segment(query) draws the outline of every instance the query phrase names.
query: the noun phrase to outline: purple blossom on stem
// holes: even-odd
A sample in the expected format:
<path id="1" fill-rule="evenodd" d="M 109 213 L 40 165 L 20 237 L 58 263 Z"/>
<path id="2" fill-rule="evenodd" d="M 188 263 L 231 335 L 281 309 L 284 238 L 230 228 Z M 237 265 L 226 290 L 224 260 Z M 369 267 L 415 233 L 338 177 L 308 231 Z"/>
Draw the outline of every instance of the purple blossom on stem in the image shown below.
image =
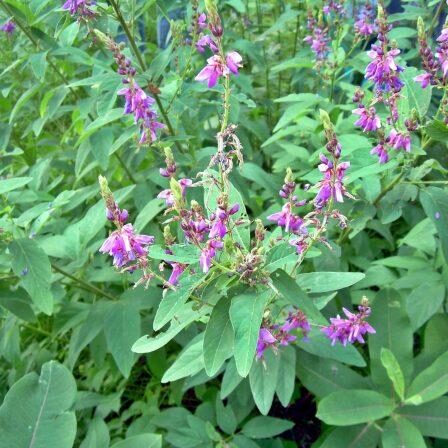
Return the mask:
<path id="1" fill-rule="evenodd" d="M 147 253 L 146 246 L 150 245 L 154 243 L 154 237 L 152 236 L 135 234 L 132 224 L 127 224 L 112 233 L 104 242 L 99 250 L 101 253 L 107 253 L 113 257 L 113 264 L 117 267 L 122 267 L 129 262 L 138 259 L 136 258 L 146 257 Z"/>
<path id="2" fill-rule="evenodd" d="M 400 49 L 394 48 L 388 51 L 385 51 L 385 46 L 372 45 L 371 49 L 367 54 L 372 60 L 366 68 L 365 77 L 374 82 L 378 90 L 388 91 L 392 90 L 396 92 L 401 90 L 403 83 L 399 78 L 399 73 L 404 69 L 396 64 L 395 59 L 400 53 Z"/>
<path id="3" fill-rule="evenodd" d="M 207 28 L 207 17 L 205 13 L 200 13 L 197 20 L 197 23 L 199 30 L 205 30 L 203 29 Z"/>
<path id="4" fill-rule="evenodd" d="M 389 155 L 384 141 L 381 141 L 380 143 L 373 148 L 370 152 L 370 154 L 374 155 L 374 154 L 378 156 L 379 160 L 379 163 L 382 164 L 387 163 L 389 160 Z"/>
<path id="5" fill-rule="evenodd" d="M 345 172 L 350 166 L 350 162 L 340 162 L 336 165 L 330 160 L 322 154 L 320 156 L 321 163 L 318 168 L 324 175 L 324 179 L 317 184 L 319 191 L 315 199 L 315 202 L 318 207 L 324 207 L 332 197 L 337 202 L 343 202 L 343 197 L 346 196 L 350 197 L 345 188 L 343 182 Z"/>
<path id="6" fill-rule="evenodd" d="M 204 35 L 198 40 L 196 44 L 196 48 L 198 52 L 203 53 L 205 52 L 205 48 L 207 47 L 214 53 L 218 53 L 219 50 L 218 47 L 211 36 L 209 35 Z"/>
<path id="7" fill-rule="evenodd" d="M 268 329 L 264 328 L 260 328 L 257 344 L 256 351 L 256 358 L 260 360 L 263 356 L 266 349 L 271 346 L 275 347 L 275 344 L 277 344 L 277 340 Z"/>
<path id="8" fill-rule="evenodd" d="M 342 309 L 347 318 L 341 318 L 339 315 L 335 318 L 330 318 L 331 323 L 329 326 L 322 328 L 322 332 L 331 340 L 333 346 L 338 341 L 345 346 L 349 343 L 352 344 L 357 341 L 361 343 L 365 343 L 363 336 L 367 333 L 374 334 L 375 332 L 374 328 L 364 320 L 370 315 L 371 309 L 366 305 L 360 305 L 358 308 L 359 312 L 355 314 L 344 308 Z"/>
<path id="9" fill-rule="evenodd" d="M 238 76 L 238 69 L 242 67 L 242 58 L 240 54 L 234 51 L 227 54 L 225 63 L 220 55 L 215 55 L 208 59 L 207 60 L 207 64 L 196 77 L 195 80 L 202 82 L 206 82 L 208 87 L 211 88 L 215 86 L 221 76 L 226 76 L 232 73 Z"/>
<path id="10" fill-rule="evenodd" d="M 358 108 L 353 110 L 353 114 L 359 115 L 359 119 L 355 123 L 356 126 L 360 126 L 364 132 L 369 132 L 378 130 L 381 126 L 381 122 L 380 118 L 376 113 L 376 111 L 374 107 L 367 108 L 362 105 Z"/>
<path id="11" fill-rule="evenodd" d="M 81 18 L 87 19 L 91 18 L 96 15 L 93 10 L 89 9 L 97 3 L 92 0 L 68 0 L 63 4 L 62 8 L 69 11 L 72 16 L 77 15 Z"/>
<path id="12" fill-rule="evenodd" d="M 213 258 L 215 258 L 217 249 L 221 249 L 223 246 L 223 242 L 216 239 L 212 239 L 208 241 L 206 246 L 202 249 L 199 261 L 201 268 L 204 273 L 207 273 L 210 269 L 212 262 Z"/>
<path id="13" fill-rule="evenodd" d="M 16 28 L 16 25 L 13 20 L 7 20 L 0 28 L 0 30 L 4 32 L 9 35 L 12 35 Z"/>
<path id="14" fill-rule="evenodd" d="M 410 135 L 401 132 L 397 132 L 394 128 L 390 132 L 389 137 L 387 137 L 386 142 L 392 147 L 397 150 L 403 149 L 406 152 L 410 152 L 411 148 L 411 142 Z"/>
<path id="15" fill-rule="evenodd" d="M 234 204 L 231 208 L 227 210 L 226 208 L 218 207 L 216 213 L 212 214 L 211 219 L 212 223 L 210 230 L 209 238 L 214 238 L 218 237 L 222 239 L 227 234 L 228 230 L 228 221 L 231 216 L 238 212 L 240 207 L 239 204 Z"/>
<path id="16" fill-rule="evenodd" d="M 302 233 L 306 232 L 306 228 L 302 219 L 297 215 L 292 212 L 292 205 L 290 201 L 283 206 L 281 211 L 270 215 L 267 218 L 268 220 L 277 222 L 277 225 L 284 228 L 286 232 L 298 233 Z"/>
<path id="17" fill-rule="evenodd" d="M 375 16 L 374 18 L 375 13 L 370 1 L 366 1 L 364 5 L 360 9 L 358 13 L 357 19 L 355 22 L 355 32 L 362 36 L 370 36 L 374 32 L 376 28 L 374 22 Z"/>
<path id="18" fill-rule="evenodd" d="M 164 199 L 167 206 L 173 206 L 175 203 L 175 196 L 171 189 L 165 189 L 158 194 L 157 198 L 162 199 Z M 192 181 L 191 179 L 184 178 L 179 180 L 179 184 L 181 188 L 182 197 L 185 197 L 186 192 L 186 188 L 191 186 L 193 182 Z"/>
<path id="19" fill-rule="evenodd" d="M 321 27 L 314 23 L 314 28 L 312 29 L 312 33 L 304 38 L 304 41 L 309 44 L 311 49 L 315 56 L 317 62 L 321 62 L 325 60 L 329 52 L 329 45 L 330 39 L 327 35 L 327 31 L 326 28 Z"/>

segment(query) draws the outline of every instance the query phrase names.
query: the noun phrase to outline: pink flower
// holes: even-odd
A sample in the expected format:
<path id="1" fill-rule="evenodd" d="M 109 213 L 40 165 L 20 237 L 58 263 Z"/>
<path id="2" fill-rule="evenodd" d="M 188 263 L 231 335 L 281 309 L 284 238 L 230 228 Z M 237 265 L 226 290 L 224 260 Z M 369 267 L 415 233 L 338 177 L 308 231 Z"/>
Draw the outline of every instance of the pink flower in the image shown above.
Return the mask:
<path id="1" fill-rule="evenodd" d="M 356 126 L 362 127 L 364 132 L 375 131 L 381 127 L 381 122 L 379 117 L 376 113 L 375 107 L 365 108 L 367 107 L 360 107 L 352 111 L 353 113 L 360 116 L 360 117 L 355 123 Z"/>
<path id="2" fill-rule="evenodd" d="M 15 31 L 16 27 L 15 23 L 11 20 L 9 20 L 3 24 L 0 28 L 0 30 L 10 35 Z"/>
<path id="3" fill-rule="evenodd" d="M 335 170 L 334 164 L 321 153 L 320 157 L 321 163 L 318 167 L 319 170 L 324 173 L 324 179 L 316 185 L 320 188 L 315 200 L 315 204 L 319 207 L 325 206 L 331 197 L 338 202 L 343 202 L 343 196 L 351 196 L 347 193 L 343 184 L 343 180 L 345 175 L 345 171 L 350 167 L 350 162 L 339 162 Z"/>
<path id="4" fill-rule="evenodd" d="M 236 52 L 231 52 L 227 54 L 225 64 L 220 55 L 215 55 L 208 59 L 207 60 L 207 64 L 196 77 L 195 80 L 202 82 L 206 82 L 209 88 L 214 87 L 217 83 L 220 76 L 227 76 L 230 72 L 238 76 L 238 69 L 243 66 L 241 65 L 242 57 Z"/>
<path id="5" fill-rule="evenodd" d="M 284 227 L 286 232 L 301 233 L 306 232 L 306 228 L 303 221 L 299 216 L 295 215 L 292 211 L 292 206 L 290 201 L 283 206 L 281 211 L 268 216 L 267 219 L 271 221 L 276 221 L 278 226 Z"/>
<path id="6" fill-rule="evenodd" d="M 401 132 L 397 132 L 394 128 L 390 132 L 389 136 L 386 140 L 388 144 L 392 147 L 397 150 L 402 149 L 406 152 L 410 152 L 411 148 L 411 141 L 410 136 L 409 134 L 405 134 Z"/>
<path id="7" fill-rule="evenodd" d="M 111 233 L 111 234 L 104 242 L 99 250 L 100 252 L 109 254 L 114 257 L 113 264 L 118 267 L 122 267 L 130 261 L 134 260 L 137 258 L 146 256 L 147 252 L 146 246 L 150 245 L 154 243 L 154 237 L 152 236 L 135 234 L 132 224 L 125 224 L 122 228 Z"/>
<path id="8" fill-rule="evenodd" d="M 421 83 L 421 87 L 424 88 L 431 84 L 433 78 L 432 74 L 425 72 L 424 73 L 417 76 L 412 79 L 416 82 L 417 82 Z"/>
<path id="9" fill-rule="evenodd" d="M 376 146 L 370 151 L 370 154 L 376 154 L 379 158 L 379 163 L 382 164 L 387 163 L 389 160 L 389 156 L 386 148 L 384 144 L 385 143 L 381 143 Z"/>
<path id="10" fill-rule="evenodd" d="M 212 38 L 208 35 L 204 35 L 197 41 L 196 46 L 197 49 L 200 53 L 204 53 L 206 47 L 209 47 L 210 49 L 213 53 L 217 53 L 219 50 L 216 44 Z"/>
<path id="11" fill-rule="evenodd" d="M 171 189 L 165 189 L 158 194 L 157 198 L 162 199 L 164 199 L 167 206 L 171 206 L 174 205 L 175 201 L 175 197 Z M 179 180 L 179 184 L 181 187 L 182 197 L 185 197 L 186 192 L 186 188 L 191 186 L 192 184 L 193 183 L 191 179 L 184 178 Z"/>
<path id="12" fill-rule="evenodd" d="M 215 239 L 213 240 L 209 240 L 205 248 L 202 249 L 199 262 L 203 272 L 206 273 L 209 271 L 212 263 L 212 259 L 215 258 L 217 249 L 221 249 L 223 246 L 223 242 Z"/>
<path id="13" fill-rule="evenodd" d="M 264 328 L 260 328 L 256 351 L 256 358 L 261 360 L 262 356 L 263 358 L 264 352 L 268 347 L 273 346 L 277 343 L 277 340 L 268 329 Z"/>
<path id="14" fill-rule="evenodd" d="M 207 18 L 205 13 L 201 13 L 198 17 L 197 22 L 199 29 L 202 30 L 206 28 L 207 26 Z"/>

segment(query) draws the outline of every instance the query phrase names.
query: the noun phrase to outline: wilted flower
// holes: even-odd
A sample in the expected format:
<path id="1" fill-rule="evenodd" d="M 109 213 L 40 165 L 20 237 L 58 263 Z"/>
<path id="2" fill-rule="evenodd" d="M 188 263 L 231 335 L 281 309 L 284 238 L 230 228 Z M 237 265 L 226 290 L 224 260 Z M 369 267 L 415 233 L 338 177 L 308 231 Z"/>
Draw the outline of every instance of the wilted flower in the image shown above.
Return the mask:
<path id="1" fill-rule="evenodd" d="M 140 257 L 145 257 L 147 254 L 146 246 L 150 245 L 154 243 L 154 237 L 152 236 L 135 234 L 132 224 L 127 224 L 112 233 L 104 242 L 99 250 L 100 252 L 109 254 L 114 257 L 113 264 L 117 267 L 122 267 L 130 261 L 135 260 Z"/>
<path id="2" fill-rule="evenodd" d="M 371 309 L 366 305 L 360 305 L 358 308 L 359 312 L 355 314 L 343 308 L 343 311 L 347 318 L 348 319 L 341 318 L 339 315 L 335 318 L 330 318 L 330 325 L 322 329 L 322 332 L 331 340 L 333 346 L 338 341 L 345 346 L 348 343 L 353 343 L 357 341 L 361 343 L 365 343 L 363 336 L 367 333 L 374 334 L 375 332 L 374 328 L 364 320 L 370 315 Z"/>

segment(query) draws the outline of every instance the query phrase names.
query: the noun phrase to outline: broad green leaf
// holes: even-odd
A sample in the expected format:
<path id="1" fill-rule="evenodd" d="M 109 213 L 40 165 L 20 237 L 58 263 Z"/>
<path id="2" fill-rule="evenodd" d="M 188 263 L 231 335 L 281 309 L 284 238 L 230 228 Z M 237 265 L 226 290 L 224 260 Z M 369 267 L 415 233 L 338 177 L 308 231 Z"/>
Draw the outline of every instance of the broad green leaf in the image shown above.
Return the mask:
<path id="1" fill-rule="evenodd" d="M 267 415 L 272 405 L 278 378 L 279 364 L 280 358 L 271 350 L 266 350 L 263 360 L 257 360 L 252 367 L 249 374 L 249 380 L 253 398 L 256 405 L 259 410 L 263 415 Z"/>
<path id="2" fill-rule="evenodd" d="M 422 372 L 414 379 L 409 388 L 405 402 L 408 404 L 419 405 L 436 399 L 448 392 L 448 351 L 442 355 L 438 357 L 434 363 Z"/>
<path id="3" fill-rule="evenodd" d="M 274 285 L 284 299 L 304 312 L 308 319 L 316 323 L 324 324 L 326 323 L 325 319 L 321 314 L 312 301 L 296 282 L 295 280 L 282 270 L 277 270 L 272 276 L 272 280 Z"/>
<path id="4" fill-rule="evenodd" d="M 39 84 L 35 84 L 34 86 L 24 92 L 21 96 L 15 103 L 14 107 L 13 108 L 9 114 L 9 122 L 10 124 L 14 122 L 17 114 L 24 107 L 27 102 L 41 90 L 41 85 Z"/>
<path id="5" fill-rule="evenodd" d="M 382 348 L 380 354 L 381 362 L 386 370 L 388 376 L 392 383 L 394 387 L 395 391 L 401 400 L 404 400 L 404 391 L 405 387 L 403 373 L 397 360 L 394 355 L 390 350 L 386 348 Z"/>
<path id="6" fill-rule="evenodd" d="M 319 398 L 326 396 L 333 392 L 340 390 L 344 390 L 361 389 L 369 386 L 367 379 L 343 364 L 336 361 L 309 354 L 299 349 L 297 353 L 298 360 L 297 365 L 297 375 L 304 386 Z"/>
<path id="7" fill-rule="evenodd" d="M 144 433 L 129 437 L 122 441 L 116 442 L 118 443 L 113 444 L 111 448 L 162 448 L 162 436 L 159 434 L 154 434 Z"/>
<path id="8" fill-rule="evenodd" d="M 380 436 L 380 432 L 372 422 L 366 424 L 347 427 L 336 427 L 325 439 L 321 445 L 318 446 L 321 448 L 377 448 Z"/>
<path id="9" fill-rule="evenodd" d="M 426 125 L 425 130 L 429 137 L 434 140 L 441 142 L 446 143 L 448 138 L 448 126 L 443 121 L 439 120 L 433 120 Z"/>
<path id="10" fill-rule="evenodd" d="M 255 439 L 271 438 L 284 432 L 294 427 L 294 423 L 290 421 L 284 420 L 277 418 L 265 416 L 257 416 L 248 421 L 243 427 L 242 433 L 248 437 Z"/>
<path id="11" fill-rule="evenodd" d="M 229 313 L 231 301 L 230 297 L 222 297 L 213 310 L 206 328 L 204 338 L 204 364 L 206 372 L 210 377 L 215 375 L 224 363 L 233 353 L 234 335 Z"/>
<path id="12" fill-rule="evenodd" d="M 187 264 L 193 264 L 198 262 L 200 254 L 198 248 L 192 245 L 186 245 L 176 244 L 169 247 L 173 254 L 166 254 L 166 249 L 159 245 L 154 245 L 150 246 L 149 251 L 149 257 L 157 260 L 161 260 L 170 261 Z"/>
<path id="13" fill-rule="evenodd" d="M 177 334 L 194 321 L 199 319 L 208 312 L 207 307 L 203 307 L 198 310 L 195 309 L 193 304 L 187 303 L 181 308 L 180 308 L 176 319 L 173 319 L 169 328 L 164 332 L 158 334 L 154 337 L 144 336 L 138 339 L 132 346 L 132 351 L 136 353 L 150 353 L 162 347 L 174 338 Z"/>
<path id="14" fill-rule="evenodd" d="M 71 409 L 75 401 L 76 383 L 70 372 L 62 365 L 54 361 L 43 364 L 40 376 L 33 372 L 26 375 L 14 384 L 8 392 L 0 409 L 0 448 L 20 447 L 37 448 L 72 448 L 76 433 L 76 419 L 75 414 Z"/>
<path id="15" fill-rule="evenodd" d="M 22 187 L 26 185 L 32 181 L 34 179 L 31 177 L 15 177 L 17 178 L 5 179 L 0 179 L 0 194 L 2 195 L 8 192 Z"/>
<path id="16" fill-rule="evenodd" d="M 218 396 L 216 398 L 216 406 L 215 404 L 216 416 L 218 425 L 222 430 L 228 434 L 233 434 L 237 427 L 238 423 L 234 412 L 230 404 L 229 403 L 226 407 Z"/>
<path id="17" fill-rule="evenodd" d="M 160 329 L 171 320 L 182 307 L 196 288 L 203 280 L 203 274 L 196 274 L 192 275 L 187 272 L 183 274 L 178 285 L 175 288 L 175 290 L 169 289 L 166 290 L 157 310 L 155 318 L 154 317 L 153 327 L 156 331 Z"/>
<path id="18" fill-rule="evenodd" d="M 296 349 L 290 345 L 285 347 L 282 347 L 278 354 L 279 360 L 279 369 L 277 378 L 276 391 L 277 396 L 284 407 L 287 407 L 290 401 L 294 391 L 295 382 L 296 360 Z"/>
<path id="19" fill-rule="evenodd" d="M 105 317 L 104 329 L 108 347 L 121 373 L 128 378 L 136 358 L 134 354 L 131 350 L 132 345 L 140 333 L 140 314 L 137 302 L 130 300 L 123 300 L 113 304 Z"/>
<path id="20" fill-rule="evenodd" d="M 237 370 L 241 377 L 245 377 L 248 375 L 254 360 L 257 341 L 266 303 L 271 292 L 268 290 L 262 293 L 247 293 L 233 298 L 230 308 L 230 317 L 235 336 L 234 350 L 234 354 Z"/>
<path id="21" fill-rule="evenodd" d="M 314 273 L 299 274 L 297 277 L 297 283 L 305 291 L 313 293 L 319 293 L 339 290 L 351 286 L 364 278 L 366 274 L 355 272 L 357 273 L 347 272 L 312 272 Z"/>
<path id="22" fill-rule="evenodd" d="M 243 379 L 238 373 L 236 366 L 235 359 L 231 358 L 228 363 L 223 377 L 221 385 L 220 398 L 223 400 L 240 384 Z"/>
<path id="23" fill-rule="evenodd" d="M 203 351 L 203 345 L 204 339 L 203 334 L 200 334 L 178 355 L 175 361 L 165 373 L 161 381 L 163 383 L 175 381 L 185 377 L 194 375 L 204 368 Z"/>
<path id="24" fill-rule="evenodd" d="M 383 289 L 376 296 L 372 304 L 372 313 L 369 319 L 369 323 L 376 329 L 376 334 L 369 338 L 369 342 L 368 346 L 370 355 L 372 378 L 375 383 L 381 386 L 381 390 L 389 395 L 393 395 L 393 388 L 386 371 L 381 362 L 381 352 L 382 348 L 387 348 L 393 353 L 401 368 L 406 382 L 410 378 L 413 368 L 413 336 L 409 318 L 406 312 L 406 305 L 404 300 L 397 291 L 390 289 Z"/>
<path id="25" fill-rule="evenodd" d="M 392 416 L 383 427 L 383 430 L 381 439 L 383 448 L 394 448 L 398 447 L 403 448 L 426 448 L 426 444 L 420 431 L 407 419 L 399 416 Z"/>
<path id="26" fill-rule="evenodd" d="M 432 283 L 424 283 L 412 290 L 411 294 L 406 298 L 406 308 L 411 321 L 412 328 L 414 331 L 421 327 L 425 323 L 440 309 L 443 304 L 445 297 L 445 286 L 441 283 Z"/>
<path id="27" fill-rule="evenodd" d="M 8 247 L 12 255 L 12 268 L 15 274 L 21 279 L 21 283 L 28 293 L 37 307 L 46 314 L 51 314 L 53 310 L 53 297 L 50 290 L 51 284 L 51 275 L 52 277 L 51 266 L 48 257 L 35 241 L 30 239 L 22 238 L 13 241 Z"/>
<path id="28" fill-rule="evenodd" d="M 448 192 L 444 189 L 433 187 L 429 187 L 420 192 L 420 199 L 426 214 L 435 226 L 436 228 L 441 242 L 444 255 L 446 262 L 448 259 Z"/>
<path id="29" fill-rule="evenodd" d="M 448 439 L 448 397 L 441 397 L 433 401 L 416 406 L 406 406 L 398 410 L 399 414 L 414 424 L 421 432 L 425 436 Z"/>
<path id="30" fill-rule="evenodd" d="M 413 80 L 418 74 L 418 70 L 414 67 L 407 67 L 403 72 L 400 77 L 403 80 L 405 87 L 403 94 L 403 98 L 406 98 L 408 103 L 408 111 L 415 109 L 420 119 L 424 118 L 427 112 L 431 101 L 431 95 L 432 91 L 430 88 L 422 89 L 420 85 Z"/>
<path id="31" fill-rule="evenodd" d="M 389 398 L 377 392 L 369 390 L 352 390 L 348 391 L 337 391 L 325 397 L 319 402 L 316 416 L 321 420 L 329 425 L 342 426 L 349 426 L 380 419 L 390 415 L 394 409 L 394 404 Z"/>

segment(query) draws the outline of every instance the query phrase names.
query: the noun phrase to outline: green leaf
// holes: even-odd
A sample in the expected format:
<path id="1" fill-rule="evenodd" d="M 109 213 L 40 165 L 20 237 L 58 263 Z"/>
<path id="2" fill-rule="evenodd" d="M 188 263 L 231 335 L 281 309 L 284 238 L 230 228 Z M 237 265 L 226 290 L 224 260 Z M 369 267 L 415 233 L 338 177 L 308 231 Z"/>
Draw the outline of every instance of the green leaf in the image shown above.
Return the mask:
<path id="1" fill-rule="evenodd" d="M 411 321 L 412 327 L 414 331 L 421 327 L 425 323 L 440 309 L 443 304 L 445 297 L 445 288 L 443 284 L 431 282 L 432 283 L 424 283 L 412 290 L 411 294 L 407 297 L 406 304 L 407 311 Z"/>
<path id="2" fill-rule="evenodd" d="M 21 279 L 21 283 L 28 293 L 37 307 L 45 313 L 51 315 L 53 308 L 53 297 L 50 290 L 51 284 L 51 275 L 52 277 L 51 266 L 48 257 L 35 241 L 30 239 L 22 238 L 13 241 L 8 247 L 12 257 L 12 268 L 15 274 Z"/>
<path id="3" fill-rule="evenodd" d="M 1 179 L 0 182 L 0 194 L 2 195 L 10 191 L 20 188 L 29 183 L 34 179 L 31 177 L 15 177 L 17 178 L 5 179 Z"/>
<path id="4" fill-rule="evenodd" d="M 281 403 L 284 407 L 288 406 L 294 391 L 295 383 L 296 359 L 296 351 L 294 347 L 290 346 L 286 346 L 281 348 L 278 355 L 279 359 L 279 369 L 277 378 L 276 393 Z"/>
<path id="5" fill-rule="evenodd" d="M 217 373 L 223 364 L 233 353 L 234 335 L 229 313 L 231 302 L 230 297 L 223 297 L 214 307 L 205 331 L 204 340 L 204 365 L 208 376 L 212 377 Z"/>
<path id="6" fill-rule="evenodd" d="M 400 77 L 403 80 L 405 87 L 402 97 L 407 99 L 408 107 L 408 111 L 415 109 L 420 119 L 422 119 L 427 113 L 431 100 L 432 91 L 430 88 L 422 89 L 420 85 L 413 80 L 418 74 L 418 70 L 414 67 L 407 67 L 403 72 Z"/>
<path id="7" fill-rule="evenodd" d="M 122 441 L 116 442 L 118 443 L 113 444 L 111 448 L 162 448 L 162 436 L 158 434 L 154 434 L 144 433 L 129 437 Z"/>
<path id="8" fill-rule="evenodd" d="M 428 136 L 433 140 L 441 142 L 446 143 L 448 139 L 448 127 L 443 121 L 439 120 L 433 120 L 425 126 L 425 130 Z"/>
<path id="9" fill-rule="evenodd" d="M 161 381 L 163 383 L 175 381 L 185 377 L 194 375 L 204 368 L 203 353 L 203 334 L 199 334 L 177 357 L 176 360 L 164 374 Z"/>
<path id="10" fill-rule="evenodd" d="M 225 406 L 217 395 L 215 404 L 216 416 L 218 425 L 222 430 L 228 434 L 233 434 L 237 427 L 238 423 L 234 412 L 230 404 Z"/>
<path id="11" fill-rule="evenodd" d="M 297 365 L 297 376 L 305 387 L 318 397 L 320 398 L 338 390 L 344 390 L 361 389 L 369 386 L 367 379 L 343 364 L 336 361 L 309 354 L 299 349 L 297 353 L 298 360 Z"/>
<path id="12" fill-rule="evenodd" d="M 308 319 L 309 319 L 316 323 L 326 324 L 326 320 L 319 311 L 312 301 L 296 282 L 293 278 L 288 275 L 284 270 L 277 270 L 272 276 L 272 280 L 275 287 L 284 298 L 290 303 L 304 312 Z"/>
<path id="13" fill-rule="evenodd" d="M 340 272 L 312 272 L 314 273 L 299 274 L 297 277 L 297 282 L 301 288 L 308 292 L 315 293 L 320 293 L 339 290 L 350 286 L 362 280 L 366 275 L 362 273 Z"/>
<path id="14" fill-rule="evenodd" d="M 405 401 L 406 404 L 420 405 L 421 404 L 438 398 L 448 392 L 448 352 L 445 352 L 444 354 L 438 357 L 434 363 L 418 375 L 412 382 L 407 395 L 408 397 Z"/>
<path id="15" fill-rule="evenodd" d="M 270 292 L 269 290 L 262 293 L 247 293 L 233 298 L 230 308 L 230 317 L 235 334 L 234 355 L 237 369 L 240 376 L 245 377 L 248 375 L 254 360 L 257 341 L 260 328 L 265 308 Z"/>
<path id="16" fill-rule="evenodd" d="M 137 340 L 132 347 L 132 351 L 136 353 L 150 353 L 164 346 L 189 324 L 207 314 L 208 311 L 205 306 L 198 310 L 194 309 L 194 304 L 187 303 L 181 308 L 180 308 L 176 319 L 173 319 L 169 328 L 164 332 L 158 334 L 154 337 L 151 338 L 146 335 Z"/>
<path id="17" fill-rule="evenodd" d="M 369 424 L 335 428 L 323 442 L 318 448 L 377 448 L 380 436 L 380 431 L 370 422 Z"/>
<path id="18" fill-rule="evenodd" d="M 382 437 L 381 439 L 383 448 L 394 448 L 398 447 L 403 448 L 426 448 L 426 444 L 420 431 L 411 422 L 404 418 L 399 416 L 394 416 L 389 419 L 383 427 Z"/>
<path id="19" fill-rule="evenodd" d="M 76 433 L 76 420 L 75 413 L 70 410 L 74 404 L 76 392 L 76 383 L 70 372 L 62 365 L 54 361 L 43 364 L 40 376 L 33 372 L 26 375 L 14 384 L 8 392 L 0 409 L 0 447 L 5 448 L 18 447 L 72 448 Z"/>
<path id="20" fill-rule="evenodd" d="M 321 420 L 329 425 L 342 426 L 348 426 L 380 419 L 390 415 L 394 408 L 394 403 L 387 397 L 377 392 L 369 390 L 352 390 L 348 391 L 336 391 L 322 399 L 319 403 L 316 416 Z"/>
<path id="21" fill-rule="evenodd" d="M 279 357 L 271 349 L 265 352 L 263 360 L 257 360 L 252 367 L 249 374 L 249 380 L 253 398 L 258 409 L 263 415 L 267 415 L 271 407 L 273 400 L 277 383 L 279 367 Z"/>
<path id="22" fill-rule="evenodd" d="M 414 424 L 421 432 L 425 436 L 448 439 L 448 397 L 442 397 L 436 400 L 416 406 L 406 406 L 398 410 L 399 414 Z"/>
<path id="23" fill-rule="evenodd" d="M 440 188 L 432 187 L 428 187 L 420 193 L 420 199 L 425 212 L 429 219 L 432 221 L 436 228 L 441 242 L 444 256 L 446 261 L 448 261 L 448 192 Z"/>
<path id="24" fill-rule="evenodd" d="M 289 421 L 267 416 L 257 416 L 248 421 L 243 427 L 242 432 L 246 436 L 251 438 L 256 439 L 270 438 L 280 434 L 294 427 L 294 423 Z"/>
<path id="25" fill-rule="evenodd" d="M 382 348 L 380 358 L 383 365 L 392 383 L 397 394 L 402 401 L 404 398 L 404 392 L 405 386 L 403 373 L 397 360 L 394 355 L 390 350 L 386 348 Z"/>
<path id="26" fill-rule="evenodd" d="M 222 400 L 232 393 L 235 388 L 240 384 L 243 379 L 238 373 L 236 366 L 235 359 L 231 358 L 228 363 L 222 380 L 221 386 L 220 397 Z"/>
<path id="27" fill-rule="evenodd" d="M 152 220 L 163 210 L 164 210 L 165 206 L 162 200 L 155 198 L 148 202 L 144 208 L 140 211 L 135 220 L 135 224 L 134 226 L 137 232 L 141 232 L 148 223 Z"/>
<path id="28" fill-rule="evenodd" d="M 159 245 L 154 245 L 150 246 L 149 251 L 149 257 L 157 260 L 161 260 L 170 261 L 187 264 L 193 264 L 198 262 L 200 254 L 200 252 L 198 248 L 190 244 L 185 245 L 177 244 L 170 246 L 170 250 L 174 253 L 172 254 L 167 254 L 165 248 Z"/>
<path id="29" fill-rule="evenodd" d="M 123 300 L 113 304 L 110 308 L 105 318 L 104 329 L 108 347 L 121 373 L 127 378 L 130 373 L 136 357 L 131 350 L 132 345 L 140 333 L 140 316 L 137 302 L 130 300 Z"/>
<path id="30" fill-rule="evenodd" d="M 196 288 L 203 280 L 203 274 L 187 275 L 183 274 L 175 290 L 167 289 L 165 291 L 164 296 L 160 303 L 155 316 L 153 324 L 153 327 L 156 331 L 160 329 L 171 320 L 182 307 Z"/>
<path id="31" fill-rule="evenodd" d="M 406 312 L 405 302 L 397 291 L 390 289 L 384 289 L 377 294 L 372 304 L 372 313 L 369 319 L 369 323 L 376 329 L 376 334 L 369 338 L 369 350 L 371 362 L 371 366 L 372 378 L 375 383 L 381 386 L 381 390 L 388 394 L 393 394 L 393 388 L 386 371 L 381 361 L 381 352 L 382 348 L 387 348 L 394 354 L 403 372 L 405 380 L 410 378 L 413 368 L 413 336 L 409 318 Z"/>

